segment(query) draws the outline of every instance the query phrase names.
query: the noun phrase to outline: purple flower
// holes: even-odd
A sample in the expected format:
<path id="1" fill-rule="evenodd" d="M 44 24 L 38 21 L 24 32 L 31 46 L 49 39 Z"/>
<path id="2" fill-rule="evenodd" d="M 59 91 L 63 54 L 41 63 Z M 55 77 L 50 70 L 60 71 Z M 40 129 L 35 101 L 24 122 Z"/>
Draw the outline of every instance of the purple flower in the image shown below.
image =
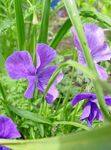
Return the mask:
<path id="1" fill-rule="evenodd" d="M 28 80 L 28 87 L 26 91 L 25 92 L 24 96 L 29 99 L 33 98 L 33 95 L 35 87 L 43 94 L 46 87 L 50 78 L 56 69 L 57 67 L 53 65 L 54 66 L 46 66 L 50 63 L 51 63 L 56 56 L 56 52 L 52 48 L 45 44 L 39 44 L 37 45 L 36 54 L 36 63 L 37 61 L 36 68 L 35 68 L 33 64 L 32 59 L 28 51 L 15 51 L 12 55 L 7 58 L 6 63 L 6 68 L 9 74 L 9 75 L 12 79 L 16 79 L 16 80 L 24 78 Z M 55 81 L 50 88 L 46 96 L 46 100 L 49 104 L 53 102 L 58 96 L 59 95 L 57 90 L 56 88 L 56 84 L 58 84 L 62 79 L 64 74 L 60 73 Z"/>
<path id="2" fill-rule="evenodd" d="M 104 69 L 104 68 L 97 64 L 99 62 L 105 61 L 110 59 L 111 57 L 111 52 L 109 47 L 107 43 L 106 42 L 106 41 L 103 29 L 94 24 L 87 23 L 89 24 L 84 24 L 84 29 L 85 35 L 88 43 L 89 49 L 90 47 L 90 52 L 93 58 L 97 71 L 99 75 L 102 80 L 106 80 L 108 78 L 108 74 L 107 73 Z M 74 36 L 74 42 L 78 50 L 78 59 L 79 63 L 83 64 L 84 66 L 86 63 L 86 62 L 80 45 L 79 40 L 76 33 L 74 28 L 72 28 L 72 32 Z"/>
<path id="3" fill-rule="evenodd" d="M 9 118 L 5 116 L 0 116 L 0 139 L 13 139 L 21 137 L 20 133 L 17 131 L 16 124 L 14 124 L 14 122 Z M 0 146 L 0 150 L 8 150 L 10 149 L 3 146 Z"/>
<path id="4" fill-rule="evenodd" d="M 86 120 L 88 124 L 89 128 L 90 127 L 92 126 L 92 122 L 96 119 L 97 120 L 103 121 L 103 117 L 102 113 L 99 108 L 97 104 L 98 100 L 96 99 L 96 95 L 92 93 L 81 93 L 77 95 L 73 98 L 72 102 L 72 106 L 74 106 L 79 102 L 85 99 L 86 100 L 87 100 L 84 106 L 82 115 L 80 119 L 81 121 Z M 107 105 L 111 106 L 111 96 L 105 96 L 104 98 Z"/>

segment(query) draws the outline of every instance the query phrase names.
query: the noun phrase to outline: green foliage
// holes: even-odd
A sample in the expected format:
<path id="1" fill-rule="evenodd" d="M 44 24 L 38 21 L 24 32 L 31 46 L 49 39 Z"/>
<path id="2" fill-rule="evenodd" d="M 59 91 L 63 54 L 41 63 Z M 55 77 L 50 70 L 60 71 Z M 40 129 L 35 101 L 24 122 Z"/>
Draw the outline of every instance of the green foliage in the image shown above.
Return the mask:
<path id="1" fill-rule="evenodd" d="M 39 140 L 34 140 L 30 141 L 24 140 L 20 141 L 14 140 L 16 141 L 7 140 L 9 141 L 4 140 L 0 140 L 0 143 L 3 145 L 9 146 L 9 147 L 14 149 L 12 150 L 25 150 L 23 149 L 31 150 L 35 149 L 36 146 L 36 149 L 45 150 L 53 149 L 56 150 L 73 150 L 71 149 L 82 150 L 80 149 L 85 150 L 89 149 L 92 150 L 103 150 L 105 149 L 110 150 L 111 146 L 110 140 L 111 136 L 111 127 L 109 126 L 107 126 L 102 128 L 93 130 L 92 131 L 84 132 L 77 134 L 73 134 L 65 136 L 60 137 L 48 138 L 43 139 Z"/>
<path id="2" fill-rule="evenodd" d="M 83 149 L 83 150 L 90 149 L 106 149 L 110 150 L 110 139 L 111 131 L 110 126 L 102 127 L 105 124 L 95 121 L 92 128 L 101 127 L 100 129 L 95 129 L 91 131 L 83 132 L 83 130 L 89 130 L 85 122 L 80 122 L 81 113 L 84 102 L 80 102 L 76 107 L 72 108 L 71 103 L 72 98 L 78 93 L 87 91 L 94 92 L 92 81 L 94 81 L 97 93 L 100 98 L 100 103 L 104 112 L 104 105 L 101 100 L 103 95 L 101 90 L 106 94 L 111 94 L 110 83 L 99 81 L 94 71 L 90 67 L 92 66 L 90 63 L 89 68 L 85 67 L 77 63 L 77 53 L 74 48 L 73 39 L 70 30 L 72 24 L 76 26 L 76 30 L 78 30 L 78 34 L 82 34 L 82 27 L 77 18 L 74 12 L 76 9 L 72 8 L 68 0 L 61 1 L 55 8 L 54 10 L 50 9 L 50 0 L 45 0 L 42 2 L 38 0 L 5 0 L 7 1 L 1 0 L 0 3 L 0 115 L 6 115 L 12 118 L 16 124 L 23 137 L 19 140 L 0 140 L 0 144 L 8 146 L 15 150 L 29 149 L 29 150 L 37 148 L 41 150 L 54 149 L 54 150 L 63 149 L 74 149 L 78 150 Z M 37 91 L 35 91 L 34 98 L 30 100 L 25 99 L 23 95 L 28 83 L 24 80 L 12 81 L 6 73 L 5 66 L 5 59 L 13 52 L 17 49 L 21 50 L 25 49 L 29 51 L 33 58 L 33 62 L 35 63 L 35 51 L 37 42 L 48 43 L 51 47 L 56 48 L 57 56 L 53 64 L 57 64 L 58 66 L 57 70 L 55 71 L 50 80 L 44 93 L 44 97 Z M 77 3 L 82 23 L 87 22 L 94 22 L 107 29 L 109 33 L 111 25 L 110 13 L 111 3 L 110 1 L 100 0 L 76 0 Z M 59 96 L 53 105 L 48 105 L 44 98 L 53 82 L 61 71 L 64 73 L 64 78 L 57 88 L 59 92 Z M 108 62 L 101 65 L 107 66 L 109 74 L 111 73 L 110 69 L 110 65 Z M 57 12 L 62 10 L 65 13 L 65 17 L 61 17 Z M 87 49 L 86 54 L 89 62 L 91 61 Z M 80 37 L 80 41 L 84 43 L 84 38 Z M 66 6 L 68 13 L 67 15 L 64 5 L 65 2 Z M 85 45 L 82 49 L 86 49 Z M 72 135 L 64 135 L 70 133 Z M 97 85 L 101 86 L 101 89 Z M 110 43 L 110 36 L 109 41 Z"/>

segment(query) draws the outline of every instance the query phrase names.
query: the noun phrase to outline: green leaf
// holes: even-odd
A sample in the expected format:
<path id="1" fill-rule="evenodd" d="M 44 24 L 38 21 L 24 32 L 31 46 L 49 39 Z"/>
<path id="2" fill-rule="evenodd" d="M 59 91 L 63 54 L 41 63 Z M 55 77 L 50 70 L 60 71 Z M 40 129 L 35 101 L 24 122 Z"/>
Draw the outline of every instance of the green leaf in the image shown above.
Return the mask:
<path id="1" fill-rule="evenodd" d="M 48 35 L 48 28 L 49 22 L 50 8 L 50 0 L 44 0 L 43 3 L 43 9 L 42 18 L 40 31 L 39 36 L 38 43 L 47 43 Z"/>
<path id="2" fill-rule="evenodd" d="M 83 125 L 80 123 L 68 121 L 57 121 L 52 124 L 57 125 L 68 125 L 80 128 L 85 130 L 89 130 L 89 128 L 87 126 Z"/>
<path id="3" fill-rule="evenodd" d="M 98 21 L 103 23 L 108 26 L 111 27 L 111 19 L 109 17 L 102 14 L 94 9 L 81 9 L 80 15 L 86 18 L 86 17 L 90 17 L 94 19 L 94 20 L 98 20 Z"/>
<path id="4" fill-rule="evenodd" d="M 24 50 L 25 48 L 25 28 L 23 16 L 22 7 L 22 0 L 15 0 L 15 8 L 16 22 L 17 30 L 18 42 L 18 46 L 19 50 Z"/>
<path id="5" fill-rule="evenodd" d="M 2 145 L 8 146 L 14 150 L 25 150 L 23 149 L 30 150 L 35 150 L 33 149 L 42 150 L 52 150 L 50 149 L 57 150 L 106 150 L 104 149 L 109 150 L 111 149 L 111 141 L 110 143 L 111 135 L 111 127 L 110 125 L 98 129 L 94 129 L 90 131 L 86 131 L 74 134 L 65 135 L 60 137 L 60 136 L 49 138 L 42 139 L 36 140 L 5 140 L 1 139 L 0 142 L 1 146 Z"/>
<path id="6" fill-rule="evenodd" d="M 52 41 L 51 40 L 50 46 L 54 48 L 56 48 L 57 47 L 59 43 L 67 32 L 71 27 L 72 25 L 70 19 L 67 19 L 63 25 L 57 33 Z"/>
<path id="7" fill-rule="evenodd" d="M 18 116 L 22 117 L 26 119 L 28 119 L 35 122 L 39 123 L 50 124 L 51 126 L 51 122 L 50 121 L 35 113 L 28 111 L 17 108 L 13 107 L 15 106 L 10 105 L 9 107 L 11 111 L 18 115 Z"/>

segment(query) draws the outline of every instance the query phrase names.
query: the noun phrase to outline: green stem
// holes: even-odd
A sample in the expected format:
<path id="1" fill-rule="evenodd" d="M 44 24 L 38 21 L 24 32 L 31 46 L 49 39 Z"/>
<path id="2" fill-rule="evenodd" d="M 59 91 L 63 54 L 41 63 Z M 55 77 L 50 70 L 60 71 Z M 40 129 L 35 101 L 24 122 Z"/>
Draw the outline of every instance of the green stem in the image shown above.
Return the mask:
<path id="1" fill-rule="evenodd" d="M 22 8 L 22 0 L 15 0 L 15 10 L 16 22 L 17 30 L 18 42 L 18 46 L 19 50 L 23 50 L 25 47 L 25 28 L 23 15 Z"/>
<path id="2" fill-rule="evenodd" d="M 98 81 L 99 77 L 98 79 L 98 76 L 95 66 L 93 62 L 92 56 L 91 56 L 89 48 L 85 37 L 84 32 L 81 21 L 79 15 L 76 4 L 75 0 L 63 0 L 64 3 L 67 10 L 69 16 L 71 20 L 72 24 L 75 28 L 78 36 L 79 38 L 80 43 L 85 59 L 88 66 L 94 73 L 96 77 L 96 80 L 93 81 L 95 89 L 96 94 L 100 105 L 102 111 L 104 115 L 107 119 L 111 121 L 111 117 L 106 106 L 104 99 L 104 97 L 102 89 Z"/>
<path id="3" fill-rule="evenodd" d="M 36 50 L 37 36 L 37 17 L 35 11 L 33 14 L 33 27 L 32 31 L 33 29 L 32 34 L 32 42 L 33 56 L 33 61 L 36 66 Z"/>
<path id="4" fill-rule="evenodd" d="M 39 36 L 38 43 L 47 43 L 48 35 L 48 28 L 49 22 L 50 8 L 50 0 L 44 0 L 43 3 L 43 9 L 42 16 L 41 27 Z"/>

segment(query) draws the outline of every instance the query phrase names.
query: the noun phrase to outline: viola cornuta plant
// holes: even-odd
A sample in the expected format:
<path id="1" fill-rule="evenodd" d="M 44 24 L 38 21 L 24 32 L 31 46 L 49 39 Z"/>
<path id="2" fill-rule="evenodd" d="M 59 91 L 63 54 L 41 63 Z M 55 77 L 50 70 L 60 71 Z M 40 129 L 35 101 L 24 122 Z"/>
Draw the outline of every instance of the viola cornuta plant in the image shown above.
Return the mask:
<path id="1" fill-rule="evenodd" d="M 52 75 L 56 69 L 57 67 L 53 65 L 49 66 L 48 67 L 49 62 L 50 64 L 56 56 L 56 53 L 52 48 L 45 44 L 38 44 L 36 50 L 36 63 L 37 61 L 36 67 L 34 67 L 32 59 L 28 51 L 24 51 L 20 52 L 21 51 L 15 51 L 12 55 L 7 58 L 6 63 L 6 68 L 11 78 L 14 79 L 18 80 L 19 79 L 24 78 L 28 80 L 28 87 L 24 95 L 27 99 L 29 99 L 33 98 L 34 91 L 35 87 L 43 94 L 49 80 Z M 63 77 L 63 73 L 60 73 L 55 81 L 50 88 L 45 98 L 46 98 L 46 101 L 50 104 L 54 102 L 54 101 L 58 96 L 59 95 L 57 89 L 56 90 L 56 85 L 61 81 Z"/>
<path id="2" fill-rule="evenodd" d="M 111 4 L 110 0 L 105 1 L 89 0 L 42 0 L 6 0 L 5 4 L 4 0 L 0 0 L 0 150 L 72 150 L 89 150 L 111 150 L 111 66 Z"/>

